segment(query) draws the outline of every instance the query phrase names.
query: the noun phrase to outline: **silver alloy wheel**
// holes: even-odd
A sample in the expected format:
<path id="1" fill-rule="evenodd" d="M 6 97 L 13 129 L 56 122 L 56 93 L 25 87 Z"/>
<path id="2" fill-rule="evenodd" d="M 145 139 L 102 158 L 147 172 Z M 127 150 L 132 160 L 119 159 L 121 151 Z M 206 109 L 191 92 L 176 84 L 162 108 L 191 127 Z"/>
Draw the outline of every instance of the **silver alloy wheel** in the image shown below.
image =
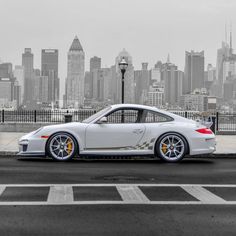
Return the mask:
<path id="1" fill-rule="evenodd" d="M 49 146 L 50 152 L 53 157 L 58 160 L 66 160 L 70 159 L 73 154 L 75 149 L 75 145 L 74 141 L 69 135 L 65 134 L 57 134 L 59 135 L 55 135 L 50 141 Z"/>
<path id="2" fill-rule="evenodd" d="M 166 136 L 160 141 L 159 148 L 160 152 L 165 159 L 171 161 L 175 161 L 181 159 L 185 152 L 185 146 L 184 142 L 182 138 L 176 135 L 172 134 Z"/>

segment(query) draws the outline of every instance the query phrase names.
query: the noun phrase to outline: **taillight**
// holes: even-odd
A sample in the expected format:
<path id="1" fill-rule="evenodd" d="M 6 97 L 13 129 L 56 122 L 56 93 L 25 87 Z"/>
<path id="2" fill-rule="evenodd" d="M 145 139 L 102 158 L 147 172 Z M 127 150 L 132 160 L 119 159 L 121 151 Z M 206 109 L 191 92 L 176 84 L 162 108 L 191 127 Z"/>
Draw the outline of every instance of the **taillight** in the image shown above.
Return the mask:
<path id="1" fill-rule="evenodd" d="M 207 128 L 200 128 L 202 129 L 197 129 L 196 131 L 202 134 L 213 134 L 212 130 Z"/>

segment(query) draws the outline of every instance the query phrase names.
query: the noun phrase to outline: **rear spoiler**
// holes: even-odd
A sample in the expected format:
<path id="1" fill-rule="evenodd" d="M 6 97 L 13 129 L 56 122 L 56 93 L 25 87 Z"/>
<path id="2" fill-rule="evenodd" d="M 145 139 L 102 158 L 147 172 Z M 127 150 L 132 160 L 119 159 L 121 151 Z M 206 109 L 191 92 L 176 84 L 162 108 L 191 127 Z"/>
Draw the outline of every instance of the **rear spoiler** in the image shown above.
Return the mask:
<path id="1" fill-rule="evenodd" d="M 207 126 L 205 127 L 209 128 L 213 125 L 213 121 L 212 118 L 213 114 L 208 112 L 203 112 L 195 114 L 196 118 L 195 117 L 195 121 L 202 125 Z"/>

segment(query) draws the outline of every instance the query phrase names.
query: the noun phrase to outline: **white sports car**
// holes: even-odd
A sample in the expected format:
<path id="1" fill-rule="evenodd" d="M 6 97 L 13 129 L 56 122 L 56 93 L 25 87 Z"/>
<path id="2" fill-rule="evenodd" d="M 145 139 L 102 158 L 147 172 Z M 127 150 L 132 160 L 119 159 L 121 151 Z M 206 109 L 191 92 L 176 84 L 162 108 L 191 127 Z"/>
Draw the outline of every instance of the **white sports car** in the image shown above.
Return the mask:
<path id="1" fill-rule="evenodd" d="M 163 111 L 153 107 L 129 104 L 122 104 L 109 106 L 79 123 L 77 122 L 53 125 L 43 127 L 22 137 L 19 141 L 19 156 L 49 156 L 58 161 L 66 161 L 80 155 L 143 155 L 155 155 L 168 162 L 175 162 L 179 161 L 187 154 L 191 155 L 206 154 L 214 152 L 216 144 L 214 133 L 205 126 L 198 122 L 184 118 L 166 111 Z"/>

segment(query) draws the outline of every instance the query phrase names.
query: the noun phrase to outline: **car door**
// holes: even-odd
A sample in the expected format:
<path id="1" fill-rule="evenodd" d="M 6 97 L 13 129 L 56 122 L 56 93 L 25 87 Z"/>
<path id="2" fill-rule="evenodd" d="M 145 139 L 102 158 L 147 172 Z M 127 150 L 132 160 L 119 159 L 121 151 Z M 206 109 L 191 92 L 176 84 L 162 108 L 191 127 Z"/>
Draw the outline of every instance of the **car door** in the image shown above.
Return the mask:
<path id="1" fill-rule="evenodd" d="M 138 109 L 126 109 L 122 108 L 111 112 L 110 114 L 106 115 L 107 119 L 107 123 L 100 124 L 96 123 L 89 124 L 86 130 L 85 146 L 87 150 L 105 150 L 134 149 L 134 148 L 142 138 L 145 132 L 145 128 L 144 124 L 139 123 L 142 115 L 142 110 Z"/>

